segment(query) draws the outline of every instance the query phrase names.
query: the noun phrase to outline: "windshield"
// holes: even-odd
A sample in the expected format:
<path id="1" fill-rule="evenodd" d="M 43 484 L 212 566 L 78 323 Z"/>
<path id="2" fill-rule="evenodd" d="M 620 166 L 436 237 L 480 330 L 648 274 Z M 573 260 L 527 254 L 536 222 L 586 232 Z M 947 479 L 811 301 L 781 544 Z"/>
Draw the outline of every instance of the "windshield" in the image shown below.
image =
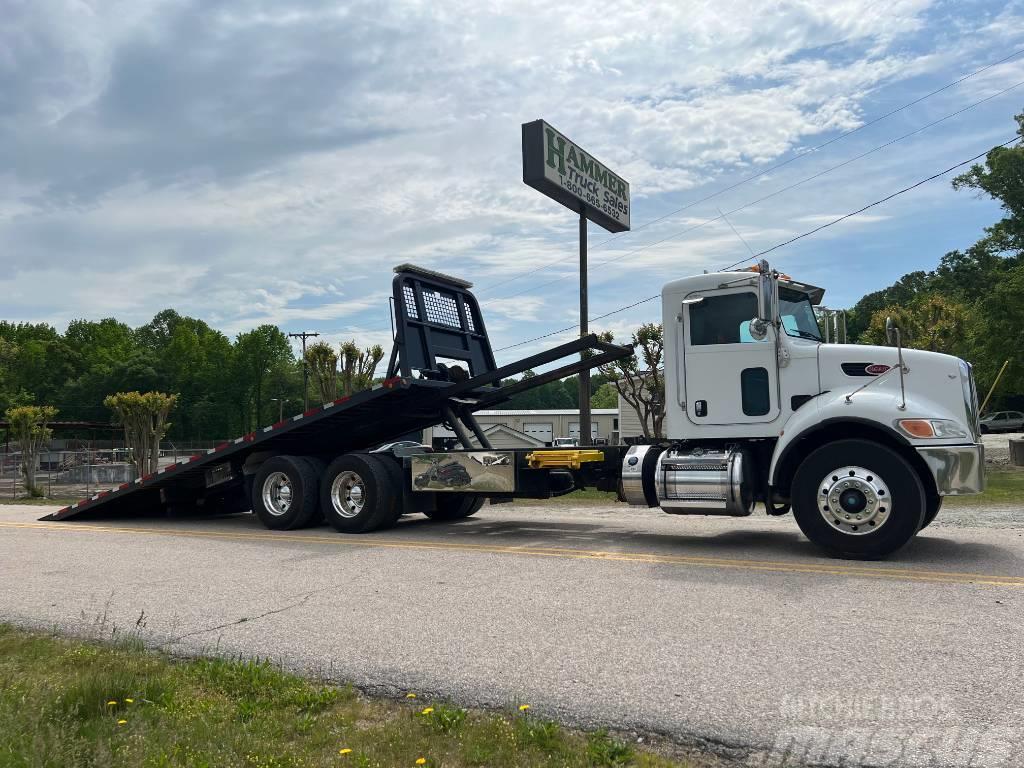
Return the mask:
<path id="1" fill-rule="evenodd" d="M 787 335 L 821 341 L 822 337 L 809 297 L 806 293 L 791 289 L 779 287 L 779 311 L 782 325 Z"/>

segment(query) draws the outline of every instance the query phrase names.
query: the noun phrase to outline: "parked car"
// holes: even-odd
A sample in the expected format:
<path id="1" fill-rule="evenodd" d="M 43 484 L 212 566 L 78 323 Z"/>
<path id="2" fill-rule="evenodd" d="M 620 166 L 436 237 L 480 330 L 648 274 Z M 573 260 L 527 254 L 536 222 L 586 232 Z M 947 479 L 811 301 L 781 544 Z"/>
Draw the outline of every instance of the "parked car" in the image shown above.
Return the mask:
<path id="1" fill-rule="evenodd" d="M 980 425 L 982 433 L 997 432 L 1017 432 L 1024 431 L 1024 413 L 1017 411 L 1004 411 L 991 414 L 980 418 Z"/>

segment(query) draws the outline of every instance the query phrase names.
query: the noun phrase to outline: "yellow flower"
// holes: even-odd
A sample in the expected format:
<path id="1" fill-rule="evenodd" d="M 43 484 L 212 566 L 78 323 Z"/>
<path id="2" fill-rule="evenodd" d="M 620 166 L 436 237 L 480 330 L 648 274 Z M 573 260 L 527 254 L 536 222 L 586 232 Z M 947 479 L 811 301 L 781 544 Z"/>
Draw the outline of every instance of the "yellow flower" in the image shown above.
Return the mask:
<path id="1" fill-rule="evenodd" d="M 424 715 L 428 715 L 430 714 L 435 710 L 431 707 L 427 707 L 422 710 L 421 714 Z"/>
<path id="2" fill-rule="evenodd" d="M 352 752 L 352 749 L 348 748 L 343 748 L 339 750 L 339 755 L 344 755 L 348 754 Z"/>
<path id="3" fill-rule="evenodd" d="M 419 757 L 415 762 L 416 765 L 422 765 L 426 764 L 426 759 L 422 757 Z"/>
<path id="4" fill-rule="evenodd" d="M 115 700 L 111 700 L 107 701 L 107 706 L 116 706 L 118 702 Z"/>
<path id="5" fill-rule="evenodd" d="M 524 712 L 531 708 L 529 704 L 523 704 L 519 706 L 519 711 Z"/>
<path id="6" fill-rule="evenodd" d="M 406 694 L 406 698 L 409 699 L 414 699 L 416 698 L 416 694 L 412 692 L 410 692 Z"/>
<path id="7" fill-rule="evenodd" d="M 126 698 L 124 701 L 129 704 L 130 704 L 134 703 L 134 699 L 130 698 Z"/>
<path id="8" fill-rule="evenodd" d="M 127 720 L 123 719 L 121 719 L 117 721 L 118 726 L 119 725 L 123 725 L 127 723 Z"/>

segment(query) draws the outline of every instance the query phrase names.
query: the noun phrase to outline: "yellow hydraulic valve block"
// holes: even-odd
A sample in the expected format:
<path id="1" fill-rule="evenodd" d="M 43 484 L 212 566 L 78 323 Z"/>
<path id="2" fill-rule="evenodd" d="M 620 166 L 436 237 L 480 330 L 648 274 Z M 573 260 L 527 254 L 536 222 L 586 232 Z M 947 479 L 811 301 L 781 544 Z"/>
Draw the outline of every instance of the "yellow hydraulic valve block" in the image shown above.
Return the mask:
<path id="1" fill-rule="evenodd" d="M 534 469 L 549 468 L 567 468 L 578 470 L 583 463 L 604 461 L 605 455 L 601 450 L 539 450 L 526 455 L 526 460 L 529 466 Z"/>

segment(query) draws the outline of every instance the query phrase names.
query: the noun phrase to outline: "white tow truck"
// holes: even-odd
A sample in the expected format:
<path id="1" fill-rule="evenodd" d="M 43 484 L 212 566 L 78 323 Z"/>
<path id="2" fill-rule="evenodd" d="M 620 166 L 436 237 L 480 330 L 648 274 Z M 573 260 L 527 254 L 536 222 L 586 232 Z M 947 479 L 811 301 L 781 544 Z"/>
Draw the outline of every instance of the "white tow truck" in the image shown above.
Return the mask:
<path id="1" fill-rule="evenodd" d="M 792 512 L 805 536 L 834 555 L 862 558 L 882 557 L 900 548 L 937 516 L 944 496 L 980 493 L 984 488 L 984 451 L 981 443 L 976 390 L 970 364 L 950 355 L 902 349 L 898 327 L 888 325 L 891 347 L 823 343 L 814 311 L 825 291 L 776 273 L 764 261 L 750 271 L 705 274 L 669 282 L 662 290 L 665 356 L 666 443 L 631 446 L 622 463 L 622 495 L 630 504 L 660 507 L 670 514 L 749 516 L 759 500 L 770 516 Z"/>
<path id="2" fill-rule="evenodd" d="M 386 377 L 371 390 L 326 403 L 69 506 L 45 518 L 56 520 L 123 514 L 233 514 L 251 511 L 270 529 L 289 530 L 327 522 L 341 533 L 356 534 L 388 528 L 404 515 L 423 514 L 440 523 L 475 515 L 487 501 L 558 496 L 586 486 L 619 491 L 623 500 L 679 514 L 749 516 L 759 501 L 772 516 L 791 511 L 808 539 L 837 555 L 870 558 L 894 552 L 934 518 L 945 495 L 976 493 L 984 488 L 984 464 L 971 366 L 955 357 L 900 348 L 898 328 L 891 329 L 895 348 L 823 343 L 814 310 L 824 291 L 775 273 L 763 261 L 755 271 L 706 274 L 668 283 L 662 292 L 666 348 L 665 401 L 668 439 L 645 445 L 496 450 L 473 414 L 502 403 L 518 393 L 632 355 L 632 350 L 589 335 L 498 367 L 477 301 L 465 281 L 409 265 L 395 268 L 392 302 L 395 339 Z M 462 449 L 436 452 L 407 438 L 441 422 L 452 428 Z M 515 375 L 558 363 L 556 368 L 516 380 Z"/>

